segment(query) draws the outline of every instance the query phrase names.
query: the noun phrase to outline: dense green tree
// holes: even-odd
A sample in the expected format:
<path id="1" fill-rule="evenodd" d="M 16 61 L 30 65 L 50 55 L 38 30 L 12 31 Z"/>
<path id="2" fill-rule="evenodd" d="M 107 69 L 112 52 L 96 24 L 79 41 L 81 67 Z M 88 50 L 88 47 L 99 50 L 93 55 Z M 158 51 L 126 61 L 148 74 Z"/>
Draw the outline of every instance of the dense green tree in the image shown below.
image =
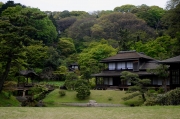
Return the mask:
<path id="1" fill-rule="evenodd" d="M 57 49 L 59 49 L 61 54 L 61 57 L 65 57 L 65 58 L 74 53 L 76 53 L 76 50 L 73 42 L 71 38 L 60 38 L 59 42 L 58 43 Z"/>
<path id="2" fill-rule="evenodd" d="M 42 40 L 44 44 L 48 45 L 53 44 L 53 42 L 57 40 L 57 34 L 58 36 L 56 29 L 56 28 L 53 24 L 52 22 L 45 13 L 40 11 L 39 9 L 33 8 L 27 8 L 19 7 L 15 9 L 12 7 L 10 7 L 4 11 L 3 12 L 1 15 L 6 16 L 10 16 L 16 14 L 23 14 L 23 11 L 28 11 L 32 13 L 33 13 L 34 17 L 37 14 L 42 14 L 40 15 L 44 17 L 39 17 L 39 19 L 35 19 L 29 15 L 28 17 L 30 18 L 29 21 L 31 21 L 31 26 L 33 26 L 36 30 L 37 28 L 36 34 L 31 34 L 31 36 L 33 39 L 41 41 Z"/>
<path id="3" fill-rule="evenodd" d="M 138 75 L 138 74 L 133 73 L 128 71 L 123 71 L 121 74 L 122 81 L 123 80 L 125 80 L 131 83 L 132 84 L 134 85 L 132 86 L 130 86 L 128 90 L 130 93 L 134 92 L 139 91 L 140 96 L 141 95 L 144 102 L 146 101 L 145 93 L 147 92 L 147 85 L 150 84 L 151 80 L 147 79 L 140 79 Z M 133 96 L 137 96 L 138 95 L 133 95 L 133 94 L 130 96 L 123 99 L 129 99 L 135 97 Z"/>
<path id="4" fill-rule="evenodd" d="M 8 8 L 1 14 L 0 21 L 0 55 L 0 61 L 3 62 L 3 74 L 1 75 L 0 86 L 0 91 L 2 91 L 2 87 L 4 82 L 7 78 L 11 68 L 13 60 L 14 61 L 15 61 L 20 58 L 24 58 L 22 54 L 26 49 L 26 46 L 31 44 L 32 40 L 33 42 L 32 35 L 32 34 L 36 34 L 36 30 L 37 31 L 33 26 L 32 24 L 34 20 L 36 20 L 44 18 L 45 16 L 40 13 L 35 13 L 29 10 L 31 8 L 23 8 L 19 6 L 15 6 L 17 7 L 12 7 Z M 17 12 L 19 10 L 22 12 Z"/>
<path id="5" fill-rule="evenodd" d="M 47 52 L 49 48 L 46 46 L 44 46 L 41 44 L 38 45 L 37 43 L 36 45 L 32 45 L 27 47 L 27 51 L 26 54 L 28 66 L 30 68 L 34 68 L 32 69 L 37 68 L 43 69 L 44 68 L 44 64 L 46 60 L 48 57 L 48 56 Z"/>
<path id="6" fill-rule="evenodd" d="M 52 11 L 53 17 L 55 20 L 59 20 L 60 18 L 60 13 L 62 12 L 58 11 L 54 11 L 53 13 Z"/>
<path id="7" fill-rule="evenodd" d="M 152 6 L 142 5 L 138 7 L 136 7 L 136 8 L 132 10 L 132 14 L 133 13 L 139 17 L 140 18 L 146 21 L 149 26 L 157 30 L 161 27 L 161 19 L 165 13 L 165 10 L 164 9 L 157 6 Z"/>
<path id="8" fill-rule="evenodd" d="M 52 72 L 58 77 L 59 80 L 64 81 L 65 81 L 66 77 L 66 75 L 68 72 L 68 70 L 66 66 L 61 66 L 59 67 L 58 67 L 56 71 Z"/>
<path id="9" fill-rule="evenodd" d="M 179 38 L 180 34 L 179 36 L 180 32 L 179 33 L 180 29 L 180 19 L 179 21 L 180 13 L 179 15 L 180 9 L 180 5 L 179 1 L 175 0 L 171 0 L 173 3 L 173 1 L 176 2 L 171 4 L 176 4 L 172 6 L 175 6 L 171 8 L 173 9 L 169 9 L 162 19 L 163 19 L 164 25 L 165 25 L 167 29 L 166 33 L 168 34 L 173 38 L 175 38 L 176 37 L 178 41 L 177 44 L 179 46 L 178 49 L 174 52 L 177 56 L 178 55 L 180 54 L 180 36 Z"/>
<path id="10" fill-rule="evenodd" d="M 68 90 L 74 90 L 75 88 L 75 84 L 78 79 L 78 75 L 76 73 L 72 72 L 68 72 L 66 75 L 66 79 L 64 85 Z"/>
<path id="11" fill-rule="evenodd" d="M 33 26 L 38 30 L 37 33 L 37 35 L 34 35 L 34 39 L 38 40 L 42 40 L 44 44 L 49 45 L 51 45 L 58 40 L 57 39 L 58 34 L 56 28 L 53 23 L 48 17 L 49 16 L 45 15 L 46 14 L 37 9 L 29 9 L 33 12 L 37 14 L 38 12 L 46 16 L 45 18 L 38 20 L 37 19 L 34 23 L 33 21 Z"/>
<path id="12" fill-rule="evenodd" d="M 47 57 L 49 57 L 45 60 L 44 67 L 45 68 L 55 70 L 60 66 L 61 62 L 60 63 L 61 59 L 60 61 L 60 56 L 56 49 L 53 47 L 48 47 L 47 53 Z"/>
<path id="13" fill-rule="evenodd" d="M 90 44 L 88 48 L 84 49 L 82 53 L 80 53 L 78 59 L 78 63 L 81 67 L 80 68 L 81 74 L 83 79 L 87 79 L 87 81 L 90 77 L 90 74 L 95 73 L 97 73 L 102 68 L 102 64 L 99 63 L 99 61 L 103 59 L 113 55 L 116 54 L 117 50 L 112 47 L 113 46 L 108 45 L 106 41 L 104 40 L 103 39 L 100 43 L 94 42 Z"/>
<path id="14" fill-rule="evenodd" d="M 60 32 L 58 30 L 58 26 L 56 20 L 54 18 L 52 13 L 48 14 L 49 19 L 50 19 L 55 27 L 57 32 Z"/>
<path id="15" fill-rule="evenodd" d="M 160 60 L 168 58 L 174 56 L 174 51 L 177 50 L 178 44 L 177 46 L 177 42 L 178 42 L 176 38 L 173 39 L 169 36 L 164 36 L 160 37 L 156 38 L 158 39 L 147 41 L 149 42 L 143 43 L 140 41 L 135 43 L 135 45 L 130 48 L 139 52 L 143 52 L 147 55 L 157 59 L 161 59 Z"/>
<path id="16" fill-rule="evenodd" d="M 156 36 L 154 30 L 146 25 L 145 21 L 142 20 L 137 18 L 136 16 L 131 13 L 124 13 L 116 12 L 114 13 L 113 13 L 106 15 L 103 16 L 98 19 L 96 24 L 94 24 L 91 28 L 91 37 L 93 37 L 93 39 L 103 39 L 101 38 L 108 39 L 113 39 L 117 41 L 117 44 L 119 40 L 121 42 L 120 45 L 120 46 L 122 50 L 129 50 L 130 48 L 130 46 L 134 45 L 134 43 L 138 41 L 142 41 L 144 42 L 151 38 Z"/>
<path id="17" fill-rule="evenodd" d="M 59 16 L 60 16 L 60 18 L 70 17 L 70 12 L 67 10 L 65 10 L 61 12 Z"/>
<path id="18" fill-rule="evenodd" d="M 84 11 L 71 11 L 70 14 L 70 16 L 80 17 L 84 17 L 89 16 L 89 13 Z"/>
<path id="19" fill-rule="evenodd" d="M 109 10 L 102 10 L 100 11 L 93 11 L 91 14 L 92 16 L 96 18 L 100 18 L 101 16 L 110 14 L 114 12 L 115 11 Z"/>
<path id="20" fill-rule="evenodd" d="M 134 8 L 135 10 L 136 6 L 129 4 L 125 4 L 127 5 L 123 5 L 119 7 L 116 7 L 115 6 L 114 11 L 119 12 L 131 12 Z"/>
<path id="21" fill-rule="evenodd" d="M 74 17 L 65 17 L 67 18 L 62 18 L 58 20 L 56 20 L 57 26 L 59 27 L 57 27 L 59 34 L 60 32 L 60 34 L 62 38 L 65 34 L 65 37 L 67 37 L 67 33 L 66 35 L 65 30 L 67 30 L 72 24 L 73 26 L 73 24 L 76 20 L 76 18 Z"/>
<path id="22" fill-rule="evenodd" d="M 166 9 L 169 9 L 167 10 L 172 9 L 176 8 L 177 5 L 180 4 L 180 0 L 168 0 L 166 5 Z"/>
<path id="23" fill-rule="evenodd" d="M 68 37 L 72 37 L 70 38 L 74 39 L 74 42 L 77 52 L 81 52 L 83 48 L 84 49 L 85 47 L 84 42 L 89 42 L 90 39 L 89 39 L 91 36 L 91 28 L 94 24 L 97 21 L 95 20 L 97 19 L 88 17 L 86 18 L 79 19 L 72 25 L 71 25 L 68 31 Z"/>
<path id="24" fill-rule="evenodd" d="M 4 5 L 1 1 L 0 14 L 9 7 L 21 6 L 24 7 L 26 6 L 19 4 L 21 3 L 14 3 L 14 1 L 7 1 Z"/>

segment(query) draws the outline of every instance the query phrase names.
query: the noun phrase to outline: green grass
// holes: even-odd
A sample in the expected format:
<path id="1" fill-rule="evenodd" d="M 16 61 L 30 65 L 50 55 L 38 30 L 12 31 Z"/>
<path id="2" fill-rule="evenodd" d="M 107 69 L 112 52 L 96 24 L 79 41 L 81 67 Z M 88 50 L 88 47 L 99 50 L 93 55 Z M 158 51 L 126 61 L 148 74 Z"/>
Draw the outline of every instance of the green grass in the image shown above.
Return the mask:
<path id="1" fill-rule="evenodd" d="M 41 107 L 37 108 L 33 107 L 6 107 L 0 107 L 0 115 L 2 119 L 179 119 L 180 115 L 180 106 L 143 106 L 141 107 Z"/>
<path id="2" fill-rule="evenodd" d="M 4 92 L 1 92 L 0 95 L 0 107 L 14 106 L 20 106 L 20 104 L 16 99 L 14 96 L 10 96 L 10 98 L 8 98 L 8 93 Z"/>
<path id="3" fill-rule="evenodd" d="M 64 85 L 64 81 L 45 81 L 40 83 L 44 83 L 52 85 L 59 87 L 59 86 L 63 86 Z"/>
<path id="4" fill-rule="evenodd" d="M 62 106 L 61 103 L 75 103 L 73 102 L 82 103 L 86 103 L 90 100 L 96 100 L 98 104 L 99 103 L 103 103 L 118 104 L 122 104 L 126 103 L 122 100 L 122 97 L 124 97 L 128 95 L 129 94 L 125 94 L 125 91 L 108 90 L 91 90 L 91 96 L 84 100 L 78 100 L 76 97 L 76 93 L 78 92 L 74 91 L 66 91 L 66 95 L 62 97 L 59 94 L 59 89 L 56 89 L 46 96 L 46 97 L 43 101 L 46 105 L 47 106 L 49 107 L 54 106 Z M 138 100 L 138 98 L 134 98 L 136 99 L 132 99 L 131 101 Z"/>

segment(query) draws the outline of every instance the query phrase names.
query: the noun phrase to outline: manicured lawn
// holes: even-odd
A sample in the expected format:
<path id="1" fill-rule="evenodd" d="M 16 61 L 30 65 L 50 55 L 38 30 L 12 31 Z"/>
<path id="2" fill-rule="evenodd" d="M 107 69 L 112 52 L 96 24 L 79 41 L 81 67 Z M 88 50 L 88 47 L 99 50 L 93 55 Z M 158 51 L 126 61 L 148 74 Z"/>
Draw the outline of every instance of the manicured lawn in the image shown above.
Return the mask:
<path id="1" fill-rule="evenodd" d="M 0 113 L 1 119 L 179 119 L 180 117 L 180 106 L 151 106 L 145 107 L 147 106 L 144 106 L 140 107 L 0 107 Z"/>
<path id="2" fill-rule="evenodd" d="M 8 94 L 4 92 L 3 92 L 1 93 L 0 94 L 0 107 L 14 106 L 20 106 L 20 104 L 16 99 L 14 96 L 10 96 L 10 98 L 8 98 Z M 1 115 L 1 114 L 0 113 L 0 115 Z"/>
<path id="3" fill-rule="evenodd" d="M 46 105 L 46 106 L 50 107 L 55 106 L 62 106 L 61 103 L 72 103 L 76 102 L 81 103 L 86 103 L 90 100 L 96 100 L 97 103 L 103 103 L 118 104 L 122 104 L 125 102 L 122 99 L 122 97 L 124 97 L 128 95 L 128 94 L 125 93 L 125 91 L 108 90 L 91 90 L 91 94 L 90 97 L 85 100 L 78 100 L 76 97 L 76 93 L 78 92 L 74 91 L 66 91 L 66 96 L 60 97 L 59 93 L 59 89 L 57 89 L 55 90 L 46 96 L 46 97 L 43 101 Z M 129 100 L 131 101 L 136 100 L 140 100 L 137 98 L 135 99 Z"/>
<path id="4" fill-rule="evenodd" d="M 44 83 L 52 85 L 59 87 L 59 86 L 63 86 L 64 82 L 65 81 L 47 81 Z M 43 83 L 43 82 L 42 81 L 42 83 Z"/>

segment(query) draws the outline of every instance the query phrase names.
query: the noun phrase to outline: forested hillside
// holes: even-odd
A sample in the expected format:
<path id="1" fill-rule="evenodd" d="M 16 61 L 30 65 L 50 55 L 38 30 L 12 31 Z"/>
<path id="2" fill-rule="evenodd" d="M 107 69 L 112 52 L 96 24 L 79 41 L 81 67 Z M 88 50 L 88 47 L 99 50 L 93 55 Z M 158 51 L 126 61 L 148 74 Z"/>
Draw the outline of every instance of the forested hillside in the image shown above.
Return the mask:
<path id="1" fill-rule="evenodd" d="M 95 11 L 91 13 L 88 13 L 84 11 L 59 11 L 55 12 L 47 11 L 41 11 L 36 8 L 31 8 L 9 0 L 7 3 L 1 3 L 0 14 L 0 92 L 5 81 L 9 81 L 12 80 L 17 81 L 15 75 L 19 70 L 32 69 L 41 76 L 41 80 L 45 79 L 48 80 L 63 80 L 68 71 L 66 67 L 72 63 L 78 63 L 81 68 L 76 73 L 84 79 L 90 79 L 90 74 L 99 72 L 102 68 L 102 64 L 98 62 L 104 58 L 114 55 L 121 50 L 126 51 L 131 50 L 135 50 L 139 52 L 143 52 L 147 55 L 160 60 L 178 55 L 180 55 L 180 0 L 169 0 L 166 10 L 157 6 L 148 6 L 144 4 L 140 6 L 128 5 L 118 6 L 111 10 Z"/>

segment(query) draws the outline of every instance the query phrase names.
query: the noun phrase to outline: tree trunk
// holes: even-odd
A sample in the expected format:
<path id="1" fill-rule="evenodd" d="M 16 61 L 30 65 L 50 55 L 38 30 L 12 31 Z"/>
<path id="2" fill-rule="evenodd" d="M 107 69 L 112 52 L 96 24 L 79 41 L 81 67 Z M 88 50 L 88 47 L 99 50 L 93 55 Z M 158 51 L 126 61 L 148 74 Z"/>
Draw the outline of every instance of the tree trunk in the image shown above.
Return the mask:
<path id="1" fill-rule="evenodd" d="M 142 98 L 145 103 L 146 99 L 144 93 L 142 93 Z"/>
<path id="2" fill-rule="evenodd" d="M 1 78 L 0 83 L 0 94 L 3 88 L 3 85 L 5 81 L 7 78 L 8 74 L 10 70 L 12 59 L 13 58 L 9 58 L 6 64 L 5 70 Z"/>

